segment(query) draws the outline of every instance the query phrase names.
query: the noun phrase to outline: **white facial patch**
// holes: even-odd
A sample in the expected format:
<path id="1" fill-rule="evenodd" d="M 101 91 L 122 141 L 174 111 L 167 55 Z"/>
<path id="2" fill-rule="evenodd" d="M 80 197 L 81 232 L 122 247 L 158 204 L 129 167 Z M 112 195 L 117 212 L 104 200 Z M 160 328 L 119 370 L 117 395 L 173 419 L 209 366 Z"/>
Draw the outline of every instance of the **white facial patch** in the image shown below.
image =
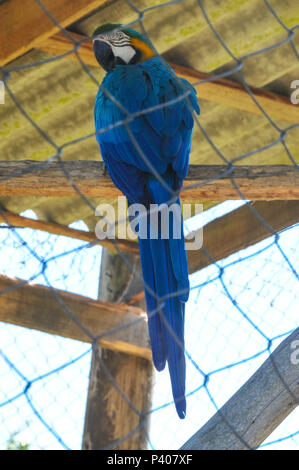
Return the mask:
<path id="1" fill-rule="evenodd" d="M 111 46 L 114 56 L 121 58 L 126 64 L 130 64 L 129 63 L 136 53 L 135 49 L 130 45 L 130 37 L 122 31 L 116 31 L 112 32 L 109 32 L 105 34 L 102 34 L 95 38 L 94 37 L 94 41 L 99 40 L 105 42 Z"/>
<path id="2" fill-rule="evenodd" d="M 129 63 L 134 56 L 136 52 L 132 46 L 115 46 L 110 44 L 112 48 L 113 53 L 115 57 L 120 57 L 126 64 L 130 64 Z"/>

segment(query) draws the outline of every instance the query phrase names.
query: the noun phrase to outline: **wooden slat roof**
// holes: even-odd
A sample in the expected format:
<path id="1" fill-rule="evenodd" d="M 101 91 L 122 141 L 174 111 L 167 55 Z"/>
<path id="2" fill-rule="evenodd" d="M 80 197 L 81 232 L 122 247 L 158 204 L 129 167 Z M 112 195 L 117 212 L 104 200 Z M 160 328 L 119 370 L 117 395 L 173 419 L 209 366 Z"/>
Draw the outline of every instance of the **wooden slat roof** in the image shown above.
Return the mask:
<path id="1" fill-rule="evenodd" d="M 93 132 L 93 108 L 97 87 L 79 63 L 66 57 L 43 63 L 54 56 L 38 49 L 32 49 L 5 66 L 14 68 L 7 83 L 20 104 L 37 125 L 59 146 L 72 142 L 63 148 L 62 158 L 66 160 L 95 160 L 100 157 L 97 143 L 94 137 L 75 142 Z M 209 27 L 196 0 L 187 0 L 171 4 L 148 0 L 138 0 L 133 3 L 140 10 L 146 9 L 143 20 L 144 26 L 156 48 L 166 60 L 205 73 L 214 74 L 226 72 L 237 64 L 220 43 Z M 285 40 L 288 34 L 264 3 L 259 0 L 219 0 L 204 2 L 206 10 L 215 28 L 234 56 L 241 58 Z M 200 124 L 219 151 L 230 161 L 240 156 L 264 147 L 278 139 L 281 133 L 261 114 L 259 115 L 200 98 L 201 115 L 199 119 Z M 290 82 L 299 78 L 299 63 L 294 51 L 295 46 L 299 51 L 299 29 L 294 29 L 293 47 L 289 40 L 279 46 L 244 59 L 242 72 L 248 85 L 286 96 L 290 96 Z M 55 148 L 33 127 L 6 92 L 6 104 L 0 106 L 0 160 L 45 160 L 56 153 Z M 85 220 L 92 231 L 96 220 L 91 210 L 84 201 L 77 198 L 17 197 L 1 196 L 0 204 L 7 209 L 19 213 L 28 208 L 33 209 L 41 219 L 67 224 L 79 219 Z M 138 19 L 138 14 L 123 0 L 105 2 L 95 11 L 69 25 L 67 30 L 84 35 L 91 35 L 96 26 L 106 22 L 129 23 Z M 223 164 L 223 160 L 210 144 L 200 129 L 195 127 L 190 164 Z M 254 153 L 239 162 L 245 165 L 274 164 L 292 164 L 283 144 L 280 142 L 268 149 Z M 292 28 L 299 23 L 299 4 L 291 0 L 282 2 L 272 0 L 271 4 L 287 28 Z M 299 162 L 299 127 L 295 127 L 287 133 L 285 142 L 295 161 Z M 103 74 L 99 67 L 87 66 L 98 82 L 102 80 Z M 280 128 L 285 129 L 291 124 L 275 117 L 274 122 Z M 236 73 L 227 78 L 240 82 L 240 76 Z M 95 206 L 104 200 L 91 199 Z M 8 4 L 17 0 L 7 0 L 0 8 Z M 35 63 L 39 65 L 21 68 Z M 105 202 L 116 202 L 108 198 Z M 213 203 L 209 202 L 204 207 L 208 207 Z"/>

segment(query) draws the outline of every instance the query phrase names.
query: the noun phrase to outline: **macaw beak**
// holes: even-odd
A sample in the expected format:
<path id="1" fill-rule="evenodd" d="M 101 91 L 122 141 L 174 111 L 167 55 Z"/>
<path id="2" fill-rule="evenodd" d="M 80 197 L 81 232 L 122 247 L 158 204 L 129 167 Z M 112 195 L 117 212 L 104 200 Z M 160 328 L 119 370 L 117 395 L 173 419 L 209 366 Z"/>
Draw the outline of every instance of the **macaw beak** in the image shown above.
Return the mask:
<path id="1" fill-rule="evenodd" d="M 111 46 L 106 42 L 99 39 L 95 39 L 93 45 L 94 53 L 97 60 L 101 67 L 108 72 L 114 69 L 116 64 L 115 57 L 112 50 Z"/>

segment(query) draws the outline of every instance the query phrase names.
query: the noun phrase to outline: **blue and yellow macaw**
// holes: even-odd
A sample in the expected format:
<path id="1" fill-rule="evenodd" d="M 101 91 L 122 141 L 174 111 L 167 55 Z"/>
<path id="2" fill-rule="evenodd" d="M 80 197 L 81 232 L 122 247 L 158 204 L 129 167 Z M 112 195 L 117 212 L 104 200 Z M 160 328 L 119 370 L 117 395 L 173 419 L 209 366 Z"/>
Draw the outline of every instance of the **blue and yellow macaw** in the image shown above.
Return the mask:
<path id="1" fill-rule="evenodd" d="M 107 72 L 97 95 L 95 105 L 95 125 L 96 135 L 104 162 L 113 182 L 126 196 L 129 206 L 136 203 L 142 204 L 148 211 L 153 203 L 159 205 L 171 201 L 179 204 L 178 192 L 187 173 L 193 126 L 192 108 L 199 114 L 199 109 L 195 90 L 187 81 L 176 76 L 173 70 L 158 57 L 146 37 L 132 29 L 109 23 L 97 28 L 93 35 L 94 54 L 98 62 Z M 169 210 L 168 219 L 179 223 L 180 238 L 170 228 L 168 240 L 161 235 L 161 225 L 157 237 L 139 237 L 140 258 L 145 288 L 145 296 L 150 340 L 154 365 L 159 372 L 168 364 L 174 400 L 179 417 L 184 419 L 186 412 L 185 384 L 184 324 L 185 306 L 189 293 L 188 267 L 183 234 L 183 221 L 180 209 L 179 221 Z M 148 232 L 150 236 L 150 216 L 147 215 Z"/>

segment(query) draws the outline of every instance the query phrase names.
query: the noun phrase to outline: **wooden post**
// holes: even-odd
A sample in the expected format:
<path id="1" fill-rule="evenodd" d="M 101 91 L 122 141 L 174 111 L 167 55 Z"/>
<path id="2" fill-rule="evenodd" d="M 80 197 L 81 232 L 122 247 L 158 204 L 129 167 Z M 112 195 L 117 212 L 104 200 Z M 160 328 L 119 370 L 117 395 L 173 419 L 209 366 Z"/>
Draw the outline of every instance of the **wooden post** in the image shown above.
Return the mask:
<path id="1" fill-rule="evenodd" d="M 147 413 L 150 409 L 151 405 L 152 373 L 152 363 L 146 359 L 101 348 L 95 345 L 92 357 L 83 441 L 83 450 L 97 450 L 109 448 L 120 450 L 129 450 L 146 449 L 147 445 L 148 417 Z M 123 302 L 142 289 L 142 282 L 140 277 L 139 262 L 136 256 L 131 254 L 126 254 L 126 261 L 136 268 L 133 272 L 125 263 L 121 255 L 114 255 L 103 249 L 99 290 L 99 299 L 111 302 Z"/>

